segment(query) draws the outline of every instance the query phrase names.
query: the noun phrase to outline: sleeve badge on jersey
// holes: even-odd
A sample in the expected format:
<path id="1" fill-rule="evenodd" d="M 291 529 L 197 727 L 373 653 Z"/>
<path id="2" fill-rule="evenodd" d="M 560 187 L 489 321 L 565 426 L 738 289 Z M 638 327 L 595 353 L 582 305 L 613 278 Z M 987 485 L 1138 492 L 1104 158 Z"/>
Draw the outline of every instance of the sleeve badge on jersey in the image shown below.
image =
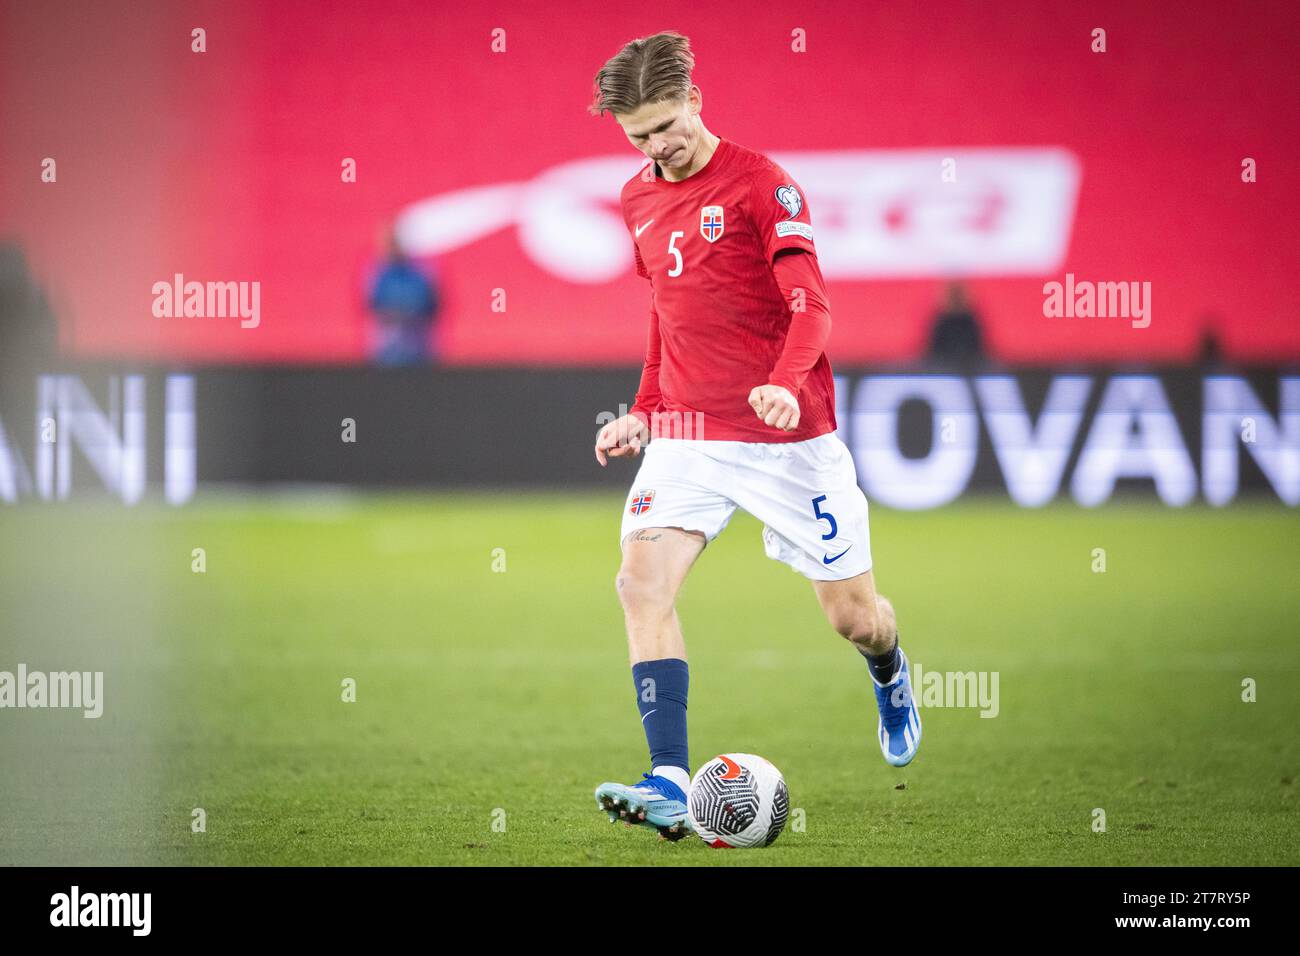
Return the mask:
<path id="1" fill-rule="evenodd" d="M 790 235 L 797 235 L 812 242 L 813 239 L 813 232 L 811 226 L 805 223 L 789 220 L 784 220 L 775 224 L 775 232 L 778 238 L 783 238 Z"/>
<path id="2" fill-rule="evenodd" d="M 655 490 L 642 490 L 633 497 L 629 510 L 632 515 L 639 516 L 647 511 L 651 508 L 655 494 Z"/>
<path id="3" fill-rule="evenodd" d="M 803 208 L 803 200 L 797 188 L 792 184 L 786 184 L 778 187 L 775 191 L 775 198 L 788 213 L 788 218 L 793 219 L 799 215 Z"/>
<path id="4" fill-rule="evenodd" d="M 710 243 L 714 242 L 723 235 L 724 225 L 723 206 L 710 205 L 701 208 L 700 233 Z"/>

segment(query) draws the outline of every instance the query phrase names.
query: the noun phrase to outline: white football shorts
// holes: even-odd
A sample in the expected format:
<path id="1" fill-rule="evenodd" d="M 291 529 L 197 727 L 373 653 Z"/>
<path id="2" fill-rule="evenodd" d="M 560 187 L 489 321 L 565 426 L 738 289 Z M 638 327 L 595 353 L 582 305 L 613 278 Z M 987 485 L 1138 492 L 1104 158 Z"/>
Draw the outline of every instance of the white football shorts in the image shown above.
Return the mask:
<path id="1" fill-rule="evenodd" d="M 764 523 L 763 536 L 766 554 L 813 580 L 843 580 L 871 570 L 867 500 L 858 483 L 851 452 L 833 432 L 809 440 L 785 443 L 753 443 L 733 441 L 655 438 L 645 448 L 641 464 L 624 507 L 619 541 L 642 528 L 668 527 L 701 532 L 709 543 L 723 531 L 738 506 Z"/>

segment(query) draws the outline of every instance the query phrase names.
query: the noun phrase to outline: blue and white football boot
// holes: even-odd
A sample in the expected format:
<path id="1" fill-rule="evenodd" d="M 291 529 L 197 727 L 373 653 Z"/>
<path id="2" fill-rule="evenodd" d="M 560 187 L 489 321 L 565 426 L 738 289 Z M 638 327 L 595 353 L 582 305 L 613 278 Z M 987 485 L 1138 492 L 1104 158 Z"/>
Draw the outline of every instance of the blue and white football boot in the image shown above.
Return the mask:
<path id="1" fill-rule="evenodd" d="M 622 821 L 630 828 L 634 825 L 644 825 L 657 830 L 662 839 L 676 841 L 692 832 L 687 805 L 687 796 L 676 783 L 663 777 L 645 773 L 641 782 L 631 785 L 608 782 L 596 787 L 595 796 L 598 806 L 607 812 L 611 823 Z"/>
<path id="2" fill-rule="evenodd" d="M 899 647 L 897 653 L 898 665 L 891 682 L 882 685 L 872 676 L 879 711 L 878 734 L 880 745 L 885 761 L 896 767 L 906 766 L 913 759 L 919 747 L 922 732 L 919 710 L 914 698 L 907 658 Z"/>

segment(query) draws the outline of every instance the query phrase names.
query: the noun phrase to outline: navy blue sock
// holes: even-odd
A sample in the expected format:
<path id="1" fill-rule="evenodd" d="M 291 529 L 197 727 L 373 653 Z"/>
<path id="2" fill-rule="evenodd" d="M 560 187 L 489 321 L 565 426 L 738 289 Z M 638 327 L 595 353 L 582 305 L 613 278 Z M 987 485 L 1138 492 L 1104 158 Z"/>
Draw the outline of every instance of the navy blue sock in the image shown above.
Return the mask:
<path id="1" fill-rule="evenodd" d="M 880 655 L 862 654 L 867 660 L 870 669 L 877 682 L 883 685 L 888 684 L 893 677 L 898 664 L 897 655 L 899 640 L 897 636 L 894 645 L 887 653 Z"/>
<path id="2" fill-rule="evenodd" d="M 657 766 L 680 767 L 689 774 L 687 731 L 687 703 L 689 676 L 687 661 L 672 658 L 640 662 L 633 665 L 632 670 L 637 697 L 637 703 L 650 752 L 652 769 Z"/>

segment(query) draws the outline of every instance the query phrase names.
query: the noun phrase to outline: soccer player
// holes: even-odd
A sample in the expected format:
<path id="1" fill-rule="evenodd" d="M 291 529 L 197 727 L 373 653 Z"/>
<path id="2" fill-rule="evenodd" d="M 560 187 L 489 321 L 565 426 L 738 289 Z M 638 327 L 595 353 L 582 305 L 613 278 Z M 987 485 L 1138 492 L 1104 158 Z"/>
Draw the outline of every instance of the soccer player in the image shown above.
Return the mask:
<path id="1" fill-rule="evenodd" d="M 669 31 L 630 42 L 597 73 L 593 114 L 612 113 L 630 142 L 652 161 L 621 189 L 622 213 L 633 240 L 637 273 L 651 282 L 649 337 L 639 389 L 629 414 L 603 426 L 594 444 L 597 460 L 645 454 L 624 508 L 620 535 L 623 555 L 615 586 L 624 610 L 637 704 L 650 752 L 651 772 L 634 784 L 604 783 L 596 789 L 597 804 L 616 820 L 651 827 L 674 840 L 690 832 L 686 795 L 690 777 L 687 738 L 688 665 L 675 599 L 691 566 L 739 506 L 763 522 L 765 552 L 808 577 L 832 628 L 863 656 L 875 689 L 879 743 L 886 762 L 899 767 L 912 761 L 921 738 L 921 723 L 890 603 L 875 591 L 868 533 L 868 510 L 849 451 L 837 436 L 832 372 L 824 350 L 831 323 L 806 197 L 793 178 L 764 155 L 711 133 L 701 121 L 702 93 L 691 77 L 695 61 L 687 38 Z"/>

